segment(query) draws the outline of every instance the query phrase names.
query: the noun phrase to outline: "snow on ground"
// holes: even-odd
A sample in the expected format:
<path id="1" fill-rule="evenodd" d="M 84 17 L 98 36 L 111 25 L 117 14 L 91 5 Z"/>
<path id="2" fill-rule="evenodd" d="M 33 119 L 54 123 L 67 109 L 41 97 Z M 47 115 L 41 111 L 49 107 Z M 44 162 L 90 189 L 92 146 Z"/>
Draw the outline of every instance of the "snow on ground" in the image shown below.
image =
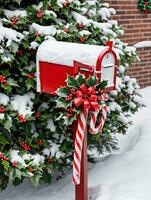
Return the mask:
<path id="1" fill-rule="evenodd" d="M 134 125 L 130 127 L 126 136 L 119 136 L 120 146 L 120 150 L 118 153 L 110 155 L 104 158 L 99 162 L 90 167 L 89 172 L 89 199 L 94 200 L 151 200 L 151 189 L 150 191 L 151 183 L 151 147 L 150 143 L 151 139 L 151 115 L 150 117 L 151 109 L 151 87 L 140 90 L 143 96 L 144 102 L 147 106 L 139 111 L 135 116 L 133 116 Z M 51 186 L 43 185 L 37 190 L 31 187 L 30 183 L 26 182 L 22 185 L 16 188 L 11 186 L 5 191 L 0 194 L 0 200 L 62 200 L 74 200 L 74 188 L 71 182 L 71 173 L 68 176 L 56 183 Z"/>

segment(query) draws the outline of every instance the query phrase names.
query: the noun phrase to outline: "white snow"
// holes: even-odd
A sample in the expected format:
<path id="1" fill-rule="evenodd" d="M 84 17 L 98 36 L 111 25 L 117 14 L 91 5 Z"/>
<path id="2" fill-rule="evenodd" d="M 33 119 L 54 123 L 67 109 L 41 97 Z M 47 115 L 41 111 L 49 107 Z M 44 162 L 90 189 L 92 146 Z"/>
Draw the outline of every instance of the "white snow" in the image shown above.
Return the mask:
<path id="1" fill-rule="evenodd" d="M 50 129 L 50 131 L 55 132 L 56 130 L 56 126 L 54 125 L 54 121 L 52 119 L 48 119 L 47 124 L 47 129 Z"/>
<path id="2" fill-rule="evenodd" d="M 89 200 L 151 200 L 151 192 L 150 188 L 151 184 L 151 147 L 150 143 L 151 139 L 151 119 L 150 115 L 151 111 L 151 87 L 141 90 L 143 97 L 143 101 L 147 106 L 141 109 L 138 113 L 133 116 L 134 125 L 130 127 L 128 131 L 126 136 L 118 135 L 120 151 L 114 154 L 114 153 L 104 158 L 100 158 L 99 162 L 90 166 L 89 173 Z M 71 182 L 71 173 L 64 178 L 58 182 L 50 186 L 44 184 L 40 187 L 38 191 L 31 187 L 30 183 L 26 182 L 18 187 L 11 186 L 5 191 L 0 194 L 0 199 L 7 200 L 42 200 L 40 199 L 47 200 L 61 200 L 74 200 L 74 187 Z"/>
<path id="3" fill-rule="evenodd" d="M 0 120 L 3 120 L 5 116 L 3 113 L 0 113 Z"/>
<path id="4" fill-rule="evenodd" d="M 16 17 L 26 17 L 27 15 L 27 11 L 23 10 L 15 10 L 13 11 L 5 9 L 3 11 L 5 16 L 9 18 Z"/>
<path id="5" fill-rule="evenodd" d="M 0 93 L 0 106 L 1 104 L 5 106 L 8 104 L 9 100 L 9 98 L 6 94 Z"/>
<path id="6" fill-rule="evenodd" d="M 20 41 L 24 36 L 24 35 L 18 32 L 17 31 L 10 28 L 3 27 L 2 23 L 1 25 L 0 23 L 0 42 L 4 40 L 4 39 L 8 40 L 7 43 L 6 47 L 7 46 L 10 46 L 12 41 L 19 42 L 20 42 Z"/>
<path id="7" fill-rule="evenodd" d="M 33 111 L 32 113 L 33 104 L 32 99 L 34 98 L 34 94 L 32 93 L 28 93 L 22 96 L 20 95 L 14 95 L 16 96 L 12 97 L 11 101 L 11 105 L 14 110 L 17 111 L 19 112 L 17 113 L 24 115 L 22 116 L 32 115 Z"/>
<path id="8" fill-rule="evenodd" d="M 37 57 L 39 61 L 45 61 L 47 62 L 60 64 L 68 66 L 73 66 L 73 62 L 74 60 L 78 61 L 82 63 L 88 64 L 94 66 L 96 65 L 96 62 L 99 55 L 102 51 L 103 50 L 107 48 L 108 47 L 95 45 L 84 44 L 65 42 L 60 42 L 48 40 L 49 41 L 44 41 L 40 46 L 37 53 Z"/>
<path id="9" fill-rule="evenodd" d="M 134 46 L 134 47 L 139 48 L 151 47 L 151 41 L 143 41 L 136 43 Z"/>
<path id="10" fill-rule="evenodd" d="M 43 26 L 36 23 L 33 23 L 30 28 L 31 32 L 33 30 L 37 32 L 42 35 L 49 35 L 54 36 L 55 35 L 57 31 L 56 32 L 56 27 L 53 25 L 47 26 Z"/>

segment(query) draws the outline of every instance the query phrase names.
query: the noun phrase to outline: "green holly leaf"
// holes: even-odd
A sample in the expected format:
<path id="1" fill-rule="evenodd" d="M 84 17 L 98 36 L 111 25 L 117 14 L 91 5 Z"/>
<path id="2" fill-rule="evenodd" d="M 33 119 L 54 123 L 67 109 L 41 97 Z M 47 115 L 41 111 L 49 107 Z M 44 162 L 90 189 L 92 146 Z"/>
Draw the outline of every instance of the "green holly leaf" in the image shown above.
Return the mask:
<path id="1" fill-rule="evenodd" d="M 57 94 L 61 97 L 66 97 L 70 94 L 70 90 L 68 88 L 64 87 L 60 88 L 59 88 L 57 92 Z"/>
<path id="2" fill-rule="evenodd" d="M 21 178 L 22 174 L 20 170 L 16 168 L 15 170 L 15 174 L 14 172 L 16 178 L 22 179 Z"/>
<path id="3" fill-rule="evenodd" d="M 93 86 L 97 85 L 98 80 L 97 80 L 96 76 L 90 76 L 87 81 L 87 85 L 89 86 Z"/>
<path id="4" fill-rule="evenodd" d="M 64 98 L 60 97 L 59 99 L 58 97 L 57 104 L 58 109 L 59 108 L 63 108 L 68 109 L 66 108 L 72 105 L 72 101 L 66 101 Z"/>
<path id="5" fill-rule="evenodd" d="M 30 79 L 27 79 L 25 82 L 27 89 L 30 90 L 32 88 L 34 88 L 34 80 Z"/>
<path id="6" fill-rule="evenodd" d="M 16 83 L 18 82 L 11 78 L 7 78 L 9 79 L 7 80 L 10 86 L 14 86 L 19 87 L 18 83 Z"/>
<path id="7" fill-rule="evenodd" d="M 3 135 L 4 134 L 0 133 L 0 144 L 6 145 L 4 144 L 9 144 L 9 143 Z"/>
<path id="8" fill-rule="evenodd" d="M 107 81 L 103 80 L 101 83 L 96 86 L 97 91 L 99 89 L 105 89 L 107 85 Z"/>
<path id="9" fill-rule="evenodd" d="M 32 183 L 34 186 L 35 187 L 37 188 L 39 185 L 40 180 L 41 176 L 37 175 L 33 176 L 30 178 L 30 179 Z"/>
<path id="10" fill-rule="evenodd" d="M 73 123 L 76 119 L 76 115 L 73 116 L 68 119 L 67 118 L 66 116 L 63 117 L 65 121 L 65 125 L 68 126 L 73 124 Z"/>
<path id="11" fill-rule="evenodd" d="M 5 170 L 8 171 L 8 170 L 10 166 L 9 162 L 5 160 L 2 160 L 2 165 L 3 165 Z"/>
<path id="12" fill-rule="evenodd" d="M 10 75 L 9 70 L 1 70 L 1 74 L 5 77 L 11 76 Z"/>
<path id="13" fill-rule="evenodd" d="M 79 87 L 79 85 L 76 79 L 74 78 L 76 77 L 68 76 L 66 81 L 67 83 L 67 85 L 68 87 L 78 89 Z"/>
<path id="14" fill-rule="evenodd" d="M 12 120 L 8 119 L 9 120 L 6 120 L 4 124 L 4 128 L 10 132 L 10 128 L 12 127 Z"/>
<path id="15" fill-rule="evenodd" d="M 78 80 L 79 85 L 84 84 L 86 84 L 86 80 L 84 76 L 85 75 L 79 74 L 78 77 L 77 82 Z"/>

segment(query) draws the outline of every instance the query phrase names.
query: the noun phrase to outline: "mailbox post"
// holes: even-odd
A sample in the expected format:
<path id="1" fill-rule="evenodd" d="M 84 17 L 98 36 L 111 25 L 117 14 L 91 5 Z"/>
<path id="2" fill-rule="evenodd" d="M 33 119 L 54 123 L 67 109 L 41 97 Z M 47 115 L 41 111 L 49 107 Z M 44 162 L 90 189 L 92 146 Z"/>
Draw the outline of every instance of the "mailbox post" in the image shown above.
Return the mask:
<path id="1" fill-rule="evenodd" d="M 83 44 L 71 43 L 67 42 L 63 42 L 51 41 L 49 40 L 42 43 L 39 48 L 37 54 L 37 91 L 40 92 L 56 95 L 56 90 L 61 86 L 66 86 L 66 81 L 67 75 L 75 76 L 79 73 L 85 74 L 86 78 L 90 75 L 96 75 L 99 81 L 106 80 L 107 82 L 107 86 L 104 92 L 108 92 L 114 90 L 116 86 L 116 77 L 117 57 L 115 52 L 112 47 L 112 42 L 108 41 L 107 46 L 102 46 Z M 88 200 L 87 163 L 87 140 L 86 127 L 85 129 L 84 138 L 82 151 L 81 168 L 80 184 L 75 185 L 75 200 Z M 78 119 L 73 125 L 73 130 L 75 136 L 78 124 Z"/>

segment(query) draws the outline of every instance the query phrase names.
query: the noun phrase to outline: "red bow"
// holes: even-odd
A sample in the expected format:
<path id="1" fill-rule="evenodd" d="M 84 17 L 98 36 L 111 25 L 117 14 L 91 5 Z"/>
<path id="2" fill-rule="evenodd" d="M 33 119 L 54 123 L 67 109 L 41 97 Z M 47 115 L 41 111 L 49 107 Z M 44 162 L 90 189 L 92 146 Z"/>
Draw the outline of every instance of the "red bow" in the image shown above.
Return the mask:
<path id="1" fill-rule="evenodd" d="M 76 93 L 76 98 L 74 100 L 74 104 L 78 107 L 82 106 L 83 104 L 84 109 L 91 109 L 93 111 L 98 111 L 99 109 L 99 105 L 97 101 L 97 96 L 94 94 L 96 94 L 95 90 L 93 86 L 91 86 L 87 89 L 86 85 L 82 84 L 80 87 L 80 90 L 77 90 Z"/>

